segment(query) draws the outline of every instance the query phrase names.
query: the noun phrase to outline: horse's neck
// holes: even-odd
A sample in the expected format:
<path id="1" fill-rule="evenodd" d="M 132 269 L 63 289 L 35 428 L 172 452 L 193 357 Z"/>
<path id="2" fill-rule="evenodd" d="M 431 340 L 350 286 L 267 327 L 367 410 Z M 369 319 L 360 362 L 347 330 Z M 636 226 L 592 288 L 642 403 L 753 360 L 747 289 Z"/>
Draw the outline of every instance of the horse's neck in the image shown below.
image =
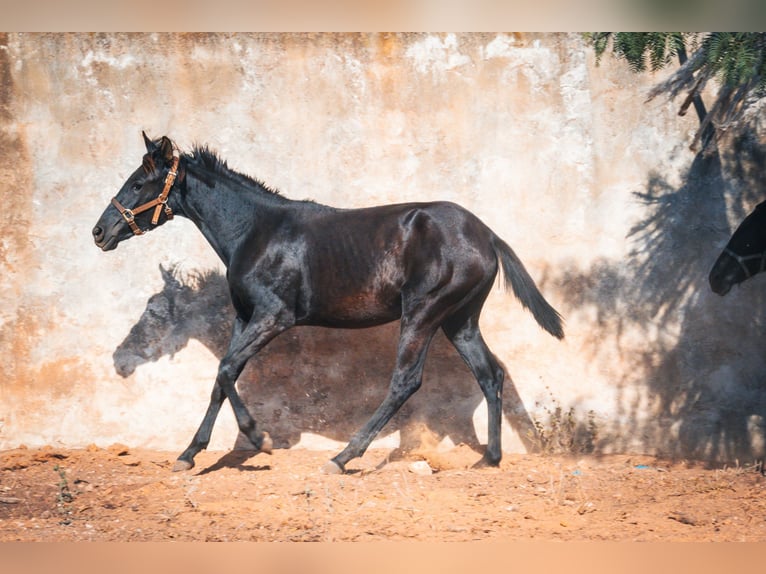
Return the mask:
<path id="1" fill-rule="evenodd" d="M 259 220 L 268 221 L 273 211 L 277 208 L 276 201 L 266 192 L 250 191 L 239 189 L 234 184 L 230 185 L 225 179 L 216 179 L 216 186 L 212 188 L 202 181 L 187 175 L 186 188 L 180 214 L 188 218 L 197 226 L 224 263 L 228 269 L 232 255 L 243 240 L 248 230 L 259 227 Z"/>
<path id="2" fill-rule="evenodd" d="M 210 325 L 191 334 L 190 337 L 197 340 L 204 346 L 219 360 L 225 355 L 231 335 L 231 322 L 229 324 L 220 328 Z M 230 313 L 232 320 L 234 315 Z"/>

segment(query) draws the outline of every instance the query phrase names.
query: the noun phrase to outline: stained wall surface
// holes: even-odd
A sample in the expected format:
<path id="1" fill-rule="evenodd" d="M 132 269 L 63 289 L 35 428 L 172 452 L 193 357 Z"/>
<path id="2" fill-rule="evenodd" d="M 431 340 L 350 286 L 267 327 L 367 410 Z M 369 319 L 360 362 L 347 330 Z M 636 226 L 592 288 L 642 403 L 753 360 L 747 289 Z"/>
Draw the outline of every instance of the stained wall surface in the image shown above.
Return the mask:
<path id="1" fill-rule="evenodd" d="M 746 138 L 723 138 L 716 154 L 689 150 L 697 118 L 677 116 L 677 104 L 661 99 L 645 102 L 648 89 L 661 77 L 633 74 L 608 56 L 598 65 L 580 34 L 491 34 L 7 34 L 0 39 L 0 226 L 0 447 L 123 443 L 166 450 L 183 448 L 201 420 L 232 319 L 221 263 L 191 222 L 179 218 L 106 254 L 94 246 L 90 230 L 126 177 L 139 165 L 144 150 L 140 133 L 169 136 L 184 150 L 207 143 L 235 169 L 260 179 L 286 196 L 351 208 L 403 201 L 452 200 L 470 209 L 514 247 L 550 302 L 566 317 L 566 339 L 561 343 L 543 332 L 508 292 L 492 291 L 481 322 L 486 341 L 507 368 L 504 449 L 520 453 L 561 440 L 580 450 L 647 452 L 725 460 L 763 455 L 766 396 L 764 389 L 763 282 L 757 277 L 723 298 L 711 294 L 705 276 L 733 227 L 758 200 L 761 129 L 756 122 Z M 246 369 L 239 387 L 252 412 L 282 447 L 340 445 L 367 419 L 384 395 L 394 358 L 397 325 L 361 331 L 298 328 L 279 337 Z M 486 414 L 481 392 L 441 334 L 434 343 L 422 388 L 380 436 L 388 444 L 412 444 L 424 440 L 477 444 L 486 441 Z M 210 448 L 231 448 L 238 434 L 229 408 L 223 410 Z"/>

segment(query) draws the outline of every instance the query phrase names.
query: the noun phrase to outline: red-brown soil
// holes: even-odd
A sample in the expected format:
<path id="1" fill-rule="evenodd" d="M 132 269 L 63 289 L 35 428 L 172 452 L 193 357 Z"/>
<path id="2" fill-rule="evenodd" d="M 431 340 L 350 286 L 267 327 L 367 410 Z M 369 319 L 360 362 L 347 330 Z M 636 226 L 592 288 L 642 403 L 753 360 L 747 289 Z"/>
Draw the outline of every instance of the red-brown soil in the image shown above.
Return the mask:
<path id="1" fill-rule="evenodd" d="M 569 457 L 506 455 L 499 468 L 474 468 L 481 455 L 462 444 L 447 452 L 420 452 L 401 457 L 394 451 L 376 449 L 349 464 L 348 475 L 324 475 L 318 470 L 333 453 L 279 448 L 271 455 L 240 451 L 199 453 L 195 469 L 181 473 L 170 472 L 176 454 L 116 446 L 75 450 L 51 448 L 0 451 L 0 541 L 362 541 L 385 540 L 453 541 L 483 540 L 766 541 L 766 479 L 752 467 L 710 469 L 701 464 L 665 461 L 644 456 Z M 418 467 L 431 474 L 417 474 Z"/>

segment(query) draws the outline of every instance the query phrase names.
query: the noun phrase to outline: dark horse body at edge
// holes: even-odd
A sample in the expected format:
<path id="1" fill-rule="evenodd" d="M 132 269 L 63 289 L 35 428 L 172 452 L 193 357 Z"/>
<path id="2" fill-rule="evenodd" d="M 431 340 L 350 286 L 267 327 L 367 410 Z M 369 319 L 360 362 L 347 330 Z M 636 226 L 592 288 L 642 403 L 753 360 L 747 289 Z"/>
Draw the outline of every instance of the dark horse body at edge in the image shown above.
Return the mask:
<path id="1" fill-rule="evenodd" d="M 165 223 L 173 214 L 186 217 L 198 227 L 224 263 L 236 318 L 229 347 L 221 360 L 206 414 L 187 449 L 179 457 L 173 470 L 192 469 L 195 455 L 207 446 L 215 419 L 224 400 L 229 399 L 240 429 L 258 450 L 271 451 L 271 438 L 257 427 L 234 386 L 247 361 L 276 336 L 297 324 L 356 329 L 401 320 L 396 362 L 386 397 L 367 423 L 353 436 L 347 446 L 324 467 L 326 472 L 344 472 L 348 461 L 363 454 L 372 440 L 420 385 L 427 351 L 434 334 L 441 328 L 475 376 L 488 403 L 488 445 L 483 459 L 489 464 L 498 464 L 502 455 L 500 440 L 503 369 L 486 345 L 479 330 L 479 315 L 500 267 L 510 288 L 543 328 L 557 338 L 564 338 L 561 317 L 545 300 L 513 250 L 471 213 L 451 202 L 413 203 L 347 210 L 282 197 L 255 180 L 234 171 L 207 148 L 197 148 L 181 156 L 167 137 L 154 141 L 144 136 L 147 151 L 142 164 L 126 181 L 93 228 L 94 243 L 104 251 L 114 249 L 121 241 Z"/>

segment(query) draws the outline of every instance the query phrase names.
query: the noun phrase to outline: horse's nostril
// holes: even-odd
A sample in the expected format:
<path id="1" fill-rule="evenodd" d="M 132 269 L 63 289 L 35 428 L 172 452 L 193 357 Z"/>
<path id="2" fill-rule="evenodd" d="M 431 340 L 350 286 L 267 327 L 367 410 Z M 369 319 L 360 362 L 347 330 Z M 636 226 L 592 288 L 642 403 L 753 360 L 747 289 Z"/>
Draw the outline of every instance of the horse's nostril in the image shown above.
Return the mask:
<path id="1" fill-rule="evenodd" d="M 93 236 L 97 239 L 101 237 L 103 234 L 103 230 L 98 226 L 96 226 L 92 231 Z"/>

